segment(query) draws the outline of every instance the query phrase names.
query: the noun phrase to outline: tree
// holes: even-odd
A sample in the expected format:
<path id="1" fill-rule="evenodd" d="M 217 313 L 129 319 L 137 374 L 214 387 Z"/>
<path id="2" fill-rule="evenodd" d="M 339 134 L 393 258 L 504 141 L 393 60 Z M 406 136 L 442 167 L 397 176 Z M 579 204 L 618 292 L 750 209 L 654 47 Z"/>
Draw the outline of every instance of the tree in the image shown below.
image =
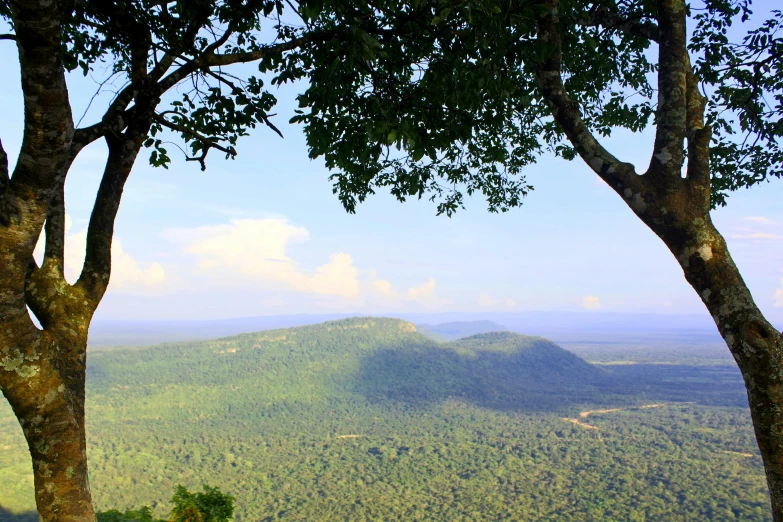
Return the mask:
<path id="1" fill-rule="evenodd" d="M 352 23 L 365 39 L 363 48 L 338 48 L 350 56 L 334 65 L 325 54 L 339 49 L 325 45 L 299 60 L 315 64 L 308 74 L 312 83 L 299 102 L 308 109 L 294 119 L 304 123 L 312 156 L 323 156 L 334 172 L 335 190 L 349 212 L 378 188 L 387 188 L 400 199 L 426 196 L 438 201 L 438 211 L 449 215 L 462 206 L 463 194 L 484 193 L 491 211 L 503 211 L 520 204 L 528 189 L 522 169 L 546 151 L 570 159 L 581 158 L 665 244 L 681 265 L 685 278 L 702 299 L 744 376 L 756 436 L 764 462 L 775 520 L 783 520 L 783 337 L 758 309 L 709 213 L 717 205 L 725 205 L 728 192 L 783 175 L 783 44 L 781 11 L 773 11 L 768 19 L 751 25 L 750 0 L 707 0 L 696 6 L 681 0 L 534 0 L 530 1 L 470 0 L 451 2 L 370 2 L 351 11 L 324 10 L 312 26 L 327 31 Z M 654 126 L 655 140 L 648 167 L 642 172 L 615 157 L 599 140 L 618 128 L 637 131 Z M 740 25 L 745 36 L 731 39 L 731 25 Z"/>
<path id="2" fill-rule="evenodd" d="M 143 146 L 151 148 L 150 163 L 165 167 L 172 161 L 161 136 L 171 132 L 186 144 L 186 158 L 204 167 L 208 151 L 215 149 L 233 158 L 238 140 L 258 124 L 277 130 L 268 118 L 275 99 L 263 86 L 264 73 L 277 83 L 307 78 L 310 86 L 300 99 L 302 111 L 293 121 L 305 123 L 311 157 L 323 156 L 334 173 L 335 190 L 349 211 L 378 187 L 386 187 L 400 199 L 427 194 L 440 199 L 439 211 L 449 214 L 461 207 L 463 193 L 483 192 L 492 211 L 518 206 L 529 188 L 520 174 L 547 149 L 568 158 L 582 157 L 668 246 L 712 314 L 745 376 L 756 432 L 765 461 L 776 517 L 783 520 L 783 416 L 781 412 L 783 340 L 756 307 L 709 216 L 710 206 L 724 203 L 726 192 L 781 174 L 780 65 L 779 13 L 737 45 L 723 35 L 725 28 L 748 11 L 746 3 L 712 0 L 693 16 L 682 0 L 641 1 L 534 0 L 530 2 L 411 0 L 288 3 L 283 0 L 82 1 L 0 0 L 0 14 L 11 29 L 0 38 L 18 46 L 25 113 L 24 140 L 12 171 L 0 146 L 0 387 L 22 425 L 32 455 L 37 506 L 43 520 L 94 521 L 88 486 L 84 426 L 84 390 L 87 334 L 90 320 L 109 284 L 113 227 L 124 185 Z M 90 143 L 103 139 L 109 152 L 88 229 L 85 263 L 77 283 L 68 285 L 63 276 L 64 182 L 74 158 Z M 92 71 L 100 63 L 125 83 L 97 122 L 75 130 L 66 82 L 67 70 Z M 596 139 L 617 127 L 640 130 L 652 120 L 658 132 L 649 170 L 641 175 L 605 150 Z M 260 75 L 238 76 L 227 71 L 229 65 L 257 62 Z M 46 235 L 44 261 L 39 267 L 31 256 L 43 229 Z M 658 63 L 648 60 L 647 47 L 659 43 Z M 688 18 L 697 22 L 694 34 L 688 41 L 685 25 Z M 658 105 L 649 76 L 658 73 Z M 28 306 L 43 327 L 35 328 Z"/>
<path id="3" fill-rule="evenodd" d="M 88 484 L 84 422 L 86 346 L 89 323 L 110 281 L 113 228 L 125 183 L 143 146 L 151 149 L 150 163 L 166 167 L 171 160 L 160 136 L 165 132 L 179 136 L 187 150 L 186 159 L 198 162 L 204 170 L 207 153 L 214 149 L 230 158 L 236 155 L 236 141 L 259 124 L 280 133 L 268 118 L 275 99 L 265 88 L 262 76 L 289 50 L 335 37 L 331 34 L 287 24 L 282 19 L 284 0 L 197 0 L 162 2 L 155 0 L 82 1 L 0 0 L 0 15 L 11 30 L 0 39 L 18 47 L 25 116 L 23 141 L 17 163 L 9 170 L 8 157 L 0 144 L 0 384 L 24 431 L 32 457 L 37 507 L 42 521 L 95 521 Z M 85 262 L 77 282 L 71 286 L 64 278 L 63 255 L 65 208 L 63 187 L 70 167 L 80 151 L 97 140 L 106 141 L 108 155 L 89 224 Z M 80 69 L 85 75 L 94 70 L 108 70 L 108 78 L 124 84 L 96 122 L 78 129 L 74 125 L 66 81 L 67 72 Z M 257 62 L 260 74 L 236 76 L 229 65 Z M 45 233 L 45 250 L 42 265 L 37 266 L 32 253 L 43 229 Z M 32 322 L 28 307 L 40 322 L 40 329 Z"/>
<path id="4" fill-rule="evenodd" d="M 227 522 L 233 517 L 235 497 L 222 493 L 218 487 L 211 487 L 207 485 L 203 485 L 204 492 L 191 493 L 184 486 L 178 485 L 171 501 L 173 505 L 170 516 L 170 522 Z M 155 518 L 151 508 L 144 505 L 140 510 L 127 510 L 124 514 L 117 510 L 97 513 L 97 522 L 168 522 L 164 520 Z"/>

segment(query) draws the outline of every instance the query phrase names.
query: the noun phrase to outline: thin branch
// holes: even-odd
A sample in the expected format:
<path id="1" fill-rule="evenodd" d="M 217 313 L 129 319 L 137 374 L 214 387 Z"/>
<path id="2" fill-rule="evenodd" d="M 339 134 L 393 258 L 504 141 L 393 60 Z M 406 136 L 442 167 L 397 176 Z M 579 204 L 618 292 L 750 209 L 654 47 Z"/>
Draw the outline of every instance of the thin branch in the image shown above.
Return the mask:
<path id="1" fill-rule="evenodd" d="M 154 121 L 170 129 L 181 133 L 186 136 L 189 135 L 202 143 L 202 155 L 195 157 L 190 157 L 186 155 L 186 161 L 199 161 L 202 171 L 206 170 L 206 164 L 205 162 L 209 149 L 214 148 L 223 152 L 230 156 L 235 156 L 236 152 L 219 144 L 219 138 L 209 137 L 202 134 L 184 125 L 172 122 L 157 114 L 153 116 Z"/>
<path id="2" fill-rule="evenodd" d="M 16 41 L 17 39 L 16 35 L 10 34 L 0 34 L 0 40 L 7 40 Z"/>
<path id="3" fill-rule="evenodd" d="M 119 73 L 113 73 L 102 81 L 98 83 L 98 88 L 89 101 L 87 106 L 83 112 L 79 120 L 76 124 L 77 129 L 86 116 L 94 101 L 101 93 L 103 87 L 115 77 Z"/>
<path id="4" fill-rule="evenodd" d="M 225 44 L 233 33 L 234 31 L 234 26 L 231 21 L 221 37 L 209 45 L 205 48 L 203 54 L 212 54 Z"/>
<path id="5" fill-rule="evenodd" d="M 578 20 L 577 23 L 583 26 L 601 26 L 624 33 L 628 35 L 640 37 L 657 42 L 660 40 L 660 32 L 658 26 L 651 22 L 644 22 L 637 20 L 625 18 L 618 13 L 613 12 L 605 8 L 600 8 L 591 13 L 589 18 Z"/>
<path id="6" fill-rule="evenodd" d="M 158 84 L 159 93 L 165 92 L 171 87 L 189 75 L 200 70 L 205 70 L 211 67 L 224 66 L 240 63 L 246 63 L 256 61 L 271 55 L 293 50 L 307 43 L 323 42 L 335 36 L 337 31 L 315 31 L 289 41 L 271 45 L 253 51 L 224 54 L 204 53 L 198 58 L 188 62 L 161 80 Z"/>
<path id="7" fill-rule="evenodd" d="M 239 89 L 234 83 L 227 79 L 221 74 L 220 74 L 208 69 L 204 72 L 210 76 L 216 79 L 220 82 L 225 84 L 232 89 L 232 95 L 236 95 L 241 94 L 244 90 Z M 276 133 L 282 138 L 284 138 L 282 132 L 269 120 L 268 116 L 264 111 L 260 111 L 260 116 L 266 125 L 272 130 Z"/>
<path id="8" fill-rule="evenodd" d="M 285 0 L 287 4 L 298 17 L 308 26 L 309 26 L 309 24 L 302 16 L 299 9 L 293 5 L 293 3 L 289 0 Z"/>

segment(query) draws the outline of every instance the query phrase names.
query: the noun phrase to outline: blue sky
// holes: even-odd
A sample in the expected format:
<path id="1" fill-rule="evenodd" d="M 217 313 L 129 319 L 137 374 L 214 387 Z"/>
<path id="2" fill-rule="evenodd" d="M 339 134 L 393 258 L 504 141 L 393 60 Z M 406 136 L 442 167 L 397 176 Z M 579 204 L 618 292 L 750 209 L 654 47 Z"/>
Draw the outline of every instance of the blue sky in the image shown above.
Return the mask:
<path id="1" fill-rule="evenodd" d="M 304 86 L 296 85 L 279 90 L 276 122 L 286 139 L 260 128 L 240 142 L 236 161 L 225 161 L 213 150 L 205 173 L 194 163 L 186 163 L 169 146 L 174 162 L 169 170 L 150 168 L 143 152 L 128 183 L 117 222 L 112 283 L 96 317 L 107 319 L 200 319 L 297 313 L 352 312 L 363 313 L 406 312 L 567 310 L 671 313 L 706 313 L 668 249 L 631 213 L 622 200 L 581 163 L 545 158 L 526 174 L 535 188 L 522 207 L 505 214 L 488 214 L 482 200 L 475 198 L 453 218 L 436 217 L 434 204 L 422 200 L 401 204 L 386 194 L 378 194 L 348 216 L 332 193 L 328 173 L 320 160 L 309 161 L 301 127 L 284 124 L 293 113 L 293 98 Z M 731 195 L 728 207 L 712 214 L 760 308 L 775 322 L 783 320 L 783 183 L 777 180 Z M 66 207 L 70 222 L 65 260 L 70 278 L 77 270 L 86 226 L 105 157 L 105 148 L 99 142 L 82 153 L 67 179 Z M 0 82 L 0 138 L 13 163 L 21 143 L 22 109 L 19 81 Z M 652 136 L 619 134 L 605 141 L 610 150 L 642 171 L 649 160 Z M 74 76 L 68 80 L 77 121 L 96 88 L 93 80 Z M 19 78 L 13 43 L 0 42 L 0 66 L 6 78 Z M 96 119 L 107 98 L 98 97 L 84 122 Z"/>

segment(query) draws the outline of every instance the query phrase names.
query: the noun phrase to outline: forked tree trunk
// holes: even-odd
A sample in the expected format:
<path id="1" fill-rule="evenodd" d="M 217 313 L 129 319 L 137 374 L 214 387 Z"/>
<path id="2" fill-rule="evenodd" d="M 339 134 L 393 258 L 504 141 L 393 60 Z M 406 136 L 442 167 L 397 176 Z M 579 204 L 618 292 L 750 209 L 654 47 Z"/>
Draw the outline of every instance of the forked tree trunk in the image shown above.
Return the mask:
<path id="1" fill-rule="evenodd" d="M 73 1 L 29 0 L 10 0 L 20 62 L 25 109 L 25 135 L 13 174 L 9 176 L 7 158 L 0 143 L 0 388 L 11 405 L 23 429 L 32 458 L 37 509 L 43 522 L 95 522 L 88 479 L 85 426 L 86 343 L 89 323 L 106 290 L 110 276 L 113 229 L 123 188 L 150 124 L 157 97 L 153 94 L 135 99 L 136 116 L 122 123 L 107 118 L 113 126 L 111 136 L 89 130 L 79 138 L 74 132 L 62 58 L 62 22 L 70 17 Z M 110 151 L 88 230 L 85 264 L 78 282 L 69 286 L 64 277 L 64 228 L 65 216 L 63 188 L 67 172 L 79 150 L 102 135 L 107 139 Z M 45 225 L 46 241 L 43 264 L 38 268 L 32 253 Z M 38 330 L 29 315 L 28 306 L 44 328 Z"/>
<path id="2" fill-rule="evenodd" d="M 32 459 L 36 503 L 41 522 L 93 522 L 95 518 L 88 481 L 84 416 L 84 357 L 86 345 L 86 328 L 71 322 L 62 336 L 39 330 L 32 324 L 25 307 L 11 311 L 4 305 L 0 314 L 0 341 L 6 347 L 0 356 L 0 387 L 10 404 L 22 427 Z M 5 270 L 0 270 L 0 280 L 4 275 Z"/>

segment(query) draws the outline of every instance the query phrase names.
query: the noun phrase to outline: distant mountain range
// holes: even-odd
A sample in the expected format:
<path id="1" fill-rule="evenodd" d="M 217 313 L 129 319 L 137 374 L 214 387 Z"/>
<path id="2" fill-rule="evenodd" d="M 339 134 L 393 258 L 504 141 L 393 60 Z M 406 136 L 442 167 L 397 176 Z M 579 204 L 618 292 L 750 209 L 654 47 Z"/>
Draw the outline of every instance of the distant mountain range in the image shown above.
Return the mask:
<path id="1" fill-rule="evenodd" d="M 422 332 L 436 339 L 445 340 L 496 330 L 508 330 L 527 335 L 547 337 L 557 342 L 631 342 L 650 339 L 683 341 L 720 342 L 720 337 L 712 320 L 708 315 L 631 314 L 603 312 L 521 312 L 517 313 L 481 313 L 389 314 L 389 316 L 412 322 L 420 326 Z M 294 327 L 341 319 L 364 314 L 301 314 L 297 315 L 266 316 L 213 320 L 146 321 L 94 320 L 90 332 L 90 346 L 95 347 L 140 345 L 213 338 L 272 329 Z"/>
<path id="2" fill-rule="evenodd" d="M 494 332 L 508 331 L 508 328 L 492 321 L 484 320 L 478 321 L 463 321 L 435 324 L 418 324 L 417 329 L 421 334 L 437 341 L 451 341 L 478 334 Z"/>

